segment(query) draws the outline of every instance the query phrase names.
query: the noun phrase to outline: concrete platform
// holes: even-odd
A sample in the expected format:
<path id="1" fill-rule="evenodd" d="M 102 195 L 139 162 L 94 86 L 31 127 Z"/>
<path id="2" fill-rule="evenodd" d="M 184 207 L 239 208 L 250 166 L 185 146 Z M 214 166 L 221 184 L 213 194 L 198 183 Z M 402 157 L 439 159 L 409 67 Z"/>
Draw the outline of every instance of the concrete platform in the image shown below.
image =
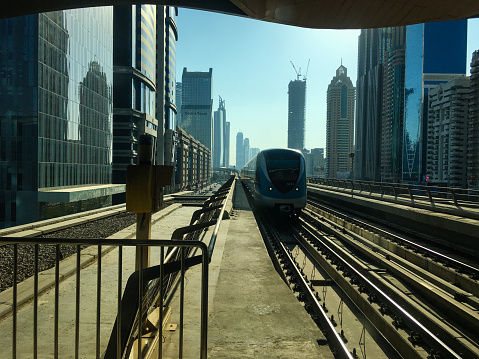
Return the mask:
<path id="1" fill-rule="evenodd" d="M 234 209 L 230 220 L 223 221 L 216 244 L 209 272 L 208 358 L 334 358 L 328 346 L 319 346 L 317 341 L 325 338 L 302 306 L 274 269 L 248 203 L 242 185 L 237 181 L 234 202 Z M 197 358 L 199 354 L 199 298 L 195 293 L 199 293 L 199 269 L 193 268 L 187 272 L 185 311 L 185 331 L 184 358 Z M 166 348 L 166 358 L 178 358 L 178 331 L 170 333 Z M 177 323 L 178 317 L 177 303 L 172 303 L 172 321 Z"/>

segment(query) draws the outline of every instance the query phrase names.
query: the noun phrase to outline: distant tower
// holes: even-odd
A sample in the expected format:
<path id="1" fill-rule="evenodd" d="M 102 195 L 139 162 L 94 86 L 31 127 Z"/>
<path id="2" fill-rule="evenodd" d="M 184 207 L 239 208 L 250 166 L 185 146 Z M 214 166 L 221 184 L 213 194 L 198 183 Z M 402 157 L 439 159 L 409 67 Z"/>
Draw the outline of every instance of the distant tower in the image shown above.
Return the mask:
<path id="1" fill-rule="evenodd" d="M 225 131 L 225 139 L 224 143 L 225 147 L 224 153 L 225 157 L 224 159 L 225 167 L 229 168 L 230 164 L 230 122 L 226 122 Z"/>
<path id="2" fill-rule="evenodd" d="M 213 114 L 212 105 L 212 68 L 209 69 L 209 72 L 188 72 L 187 68 L 184 68 L 182 78 L 181 127 L 189 134 L 199 141 L 209 149 L 212 150 L 212 135 L 213 131 L 212 124 L 212 118 Z"/>
<path id="3" fill-rule="evenodd" d="M 244 150 L 244 164 L 245 164 L 249 161 L 250 157 L 250 149 L 249 138 L 246 138 L 245 137 L 243 146 Z"/>
<path id="4" fill-rule="evenodd" d="M 180 82 L 176 82 L 176 98 L 175 98 L 177 109 L 177 125 L 181 127 L 181 117 L 182 97 L 182 83 Z"/>
<path id="5" fill-rule="evenodd" d="M 297 75 L 297 79 L 290 82 L 288 86 L 288 148 L 303 150 L 304 146 L 305 118 L 306 85 L 306 74 L 302 80 L 300 70 L 296 72 L 296 68 L 293 66 Z"/>
<path id="6" fill-rule="evenodd" d="M 245 163 L 244 150 L 244 145 L 243 134 L 242 132 L 238 132 L 236 138 L 236 169 L 240 171 L 243 167 Z"/>
<path id="7" fill-rule="evenodd" d="M 327 121 L 326 144 L 326 176 L 330 178 L 337 178 L 343 176 L 347 176 L 347 172 L 352 170 L 349 154 L 353 148 L 353 125 L 354 115 L 355 89 L 350 79 L 347 75 L 347 68 L 341 65 L 337 70 L 327 90 Z"/>
<path id="8" fill-rule="evenodd" d="M 219 96 L 219 105 L 218 110 L 214 112 L 214 132 L 213 153 L 213 168 L 217 168 L 225 166 L 224 160 L 225 156 L 224 152 L 225 148 L 225 136 L 226 118 L 225 101 Z"/>

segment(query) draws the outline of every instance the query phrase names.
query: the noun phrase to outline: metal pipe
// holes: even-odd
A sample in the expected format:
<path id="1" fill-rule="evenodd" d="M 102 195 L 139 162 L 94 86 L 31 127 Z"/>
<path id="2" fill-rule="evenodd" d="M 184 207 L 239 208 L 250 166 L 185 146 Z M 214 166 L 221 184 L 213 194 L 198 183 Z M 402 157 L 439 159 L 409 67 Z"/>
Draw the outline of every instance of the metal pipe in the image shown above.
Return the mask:
<path id="1" fill-rule="evenodd" d="M 121 317 L 122 307 L 121 303 L 122 295 L 122 272 L 123 268 L 122 263 L 122 246 L 118 246 L 118 286 L 117 301 L 118 299 L 117 306 L 117 332 L 116 355 L 117 359 L 121 359 L 121 339 L 122 315 Z"/>
<path id="2" fill-rule="evenodd" d="M 57 359 L 58 357 L 58 345 L 59 323 L 59 318 L 58 314 L 59 310 L 59 265 L 60 251 L 60 247 L 57 243 L 56 248 L 55 271 L 55 284 L 54 317 L 54 358 Z"/>
<path id="3" fill-rule="evenodd" d="M 76 290 L 75 313 L 75 359 L 79 359 L 79 334 L 80 314 L 80 277 L 81 263 L 80 259 L 81 255 L 81 249 L 79 245 L 77 246 L 76 263 Z"/>
<path id="4" fill-rule="evenodd" d="M 34 359 L 38 359 L 38 269 L 39 245 L 35 243 L 34 250 L 34 300 L 33 311 L 34 309 L 33 318 L 33 341 Z"/>
<path id="5" fill-rule="evenodd" d="M 208 320 L 208 279 L 209 257 L 209 250 L 203 250 L 202 253 L 203 258 L 202 269 L 202 276 L 203 278 L 201 284 L 201 326 L 200 349 L 200 359 L 207 359 L 207 336 L 208 328 L 207 324 Z"/>
<path id="6" fill-rule="evenodd" d="M 181 272 L 180 293 L 180 324 L 179 345 L 179 359 L 183 359 L 183 339 L 184 333 L 183 329 L 184 319 L 184 277 L 185 271 L 184 264 L 184 247 L 181 247 Z"/>
<path id="7" fill-rule="evenodd" d="M 16 357 L 17 347 L 16 341 L 17 343 L 17 294 L 18 290 L 17 286 L 18 264 L 18 245 L 15 243 L 13 247 L 14 251 L 13 258 L 14 262 L 13 269 L 13 325 L 12 323 L 13 328 L 12 341 L 13 339 L 12 348 L 12 355 L 13 359 L 17 358 Z"/>
<path id="8" fill-rule="evenodd" d="M 102 246 L 98 244 L 97 265 L 97 302 L 96 325 L 96 359 L 100 359 L 100 332 L 101 310 L 101 279 L 102 257 Z"/>
<path id="9" fill-rule="evenodd" d="M 143 332 L 142 334 L 143 316 L 143 308 L 142 304 L 143 300 L 143 266 L 144 254 L 143 247 L 141 246 L 139 247 L 140 251 L 139 258 L 140 258 L 139 269 L 139 286 L 138 290 L 139 292 L 138 311 L 139 315 L 138 326 L 138 359 L 142 359 L 142 338 Z"/>
<path id="10" fill-rule="evenodd" d="M 159 312 L 159 351 L 158 358 L 160 359 L 162 358 L 163 342 L 163 317 L 164 295 L 164 248 L 162 245 L 160 248 L 160 279 L 159 281 L 160 285 L 160 289 Z"/>

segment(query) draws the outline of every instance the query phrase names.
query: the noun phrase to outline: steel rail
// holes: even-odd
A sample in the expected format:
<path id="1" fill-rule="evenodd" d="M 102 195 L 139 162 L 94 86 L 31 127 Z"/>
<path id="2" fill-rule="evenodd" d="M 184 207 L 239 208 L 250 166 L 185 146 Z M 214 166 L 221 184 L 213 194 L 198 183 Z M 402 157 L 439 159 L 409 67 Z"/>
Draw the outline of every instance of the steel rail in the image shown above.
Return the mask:
<path id="1" fill-rule="evenodd" d="M 443 261 L 445 263 L 450 263 L 449 267 L 454 267 L 465 272 L 469 272 L 473 279 L 479 279 L 479 268 L 474 267 L 466 263 L 461 262 L 455 259 L 426 247 L 399 236 L 393 233 L 380 228 L 358 219 L 349 217 L 338 211 L 327 207 L 309 199 L 307 201 L 315 207 L 320 208 L 334 215 L 353 223 L 375 231 L 383 235 L 390 237 L 392 241 L 400 242 L 400 243 L 411 247 L 419 252 L 425 252 L 427 256 Z"/>
<path id="2" fill-rule="evenodd" d="M 287 259 L 288 263 L 285 267 L 291 268 L 294 272 L 292 276 L 300 281 L 299 284 L 306 293 L 309 300 L 312 305 L 312 310 L 319 315 L 317 315 L 317 319 L 322 329 L 326 334 L 327 339 L 330 341 L 329 345 L 336 358 L 343 359 L 354 359 L 354 358 L 345 345 L 342 339 L 324 310 L 301 272 L 297 266 L 289 251 L 280 239 L 280 235 L 276 231 L 273 225 L 262 216 L 255 213 L 258 225 L 262 234 L 268 237 L 272 247 L 273 251 L 282 253 L 279 256 Z M 281 265 L 277 259 L 276 259 L 279 269 Z M 274 255 L 270 257 L 274 260 Z"/>
<path id="3" fill-rule="evenodd" d="M 361 273 L 340 254 L 337 253 L 337 252 L 315 233 L 310 230 L 307 226 L 302 226 L 302 229 L 311 237 L 315 239 L 320 246 L 334 256 L 336 260 L 340 263 L 343 268 L 360 281 L 377 294 L 388 307 L 392 311 L 398 313 L 401 317 L 405 319 L 404 322 L 408 327 L 422 335 L 422 339 L 432 348 L 446 358 L 452 358 L 461 359 L 461 355 L 457 353 L 447 345 L 409 313 L 377 286 Z"/>
<path id="4" fill-rule="evenodd" d="M 329 335 L 326 336 L 332 343 L 332 348 L 336 358 L 343 359 L 354 359 L 337 331 L 313 292 L 311 288 L 306 281 L 304 275 L 302 275 L 300 270 L 293 259 L 290 253 L 282 242 L 278 240 L 278 243 L 283 253 L 289 261 L 289 267 L 293 269 L 295 278 L 301 281 L 300 285 L 307 294 L 309 301 L 313 303 L 315 312 L 319 312 L 321 314 L 318 318 L 323 330 L 326 330 Z"/>

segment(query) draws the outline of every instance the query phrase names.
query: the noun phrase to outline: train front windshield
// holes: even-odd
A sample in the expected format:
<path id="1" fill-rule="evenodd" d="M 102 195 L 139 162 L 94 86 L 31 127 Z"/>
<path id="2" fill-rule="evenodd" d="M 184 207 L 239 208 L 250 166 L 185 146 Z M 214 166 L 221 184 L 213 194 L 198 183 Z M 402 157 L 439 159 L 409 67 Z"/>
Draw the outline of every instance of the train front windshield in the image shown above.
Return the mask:
<path id="1" fill-rule="evenodd" d="M 287 192 L 294 186 L 298 179 L 300 168 L 300 156 L 299 154 L 284 152 L 277 153 L 273 152 L 265 152 L 265 160 L 269 177 L 276 188 L 282 192 Z"/>

